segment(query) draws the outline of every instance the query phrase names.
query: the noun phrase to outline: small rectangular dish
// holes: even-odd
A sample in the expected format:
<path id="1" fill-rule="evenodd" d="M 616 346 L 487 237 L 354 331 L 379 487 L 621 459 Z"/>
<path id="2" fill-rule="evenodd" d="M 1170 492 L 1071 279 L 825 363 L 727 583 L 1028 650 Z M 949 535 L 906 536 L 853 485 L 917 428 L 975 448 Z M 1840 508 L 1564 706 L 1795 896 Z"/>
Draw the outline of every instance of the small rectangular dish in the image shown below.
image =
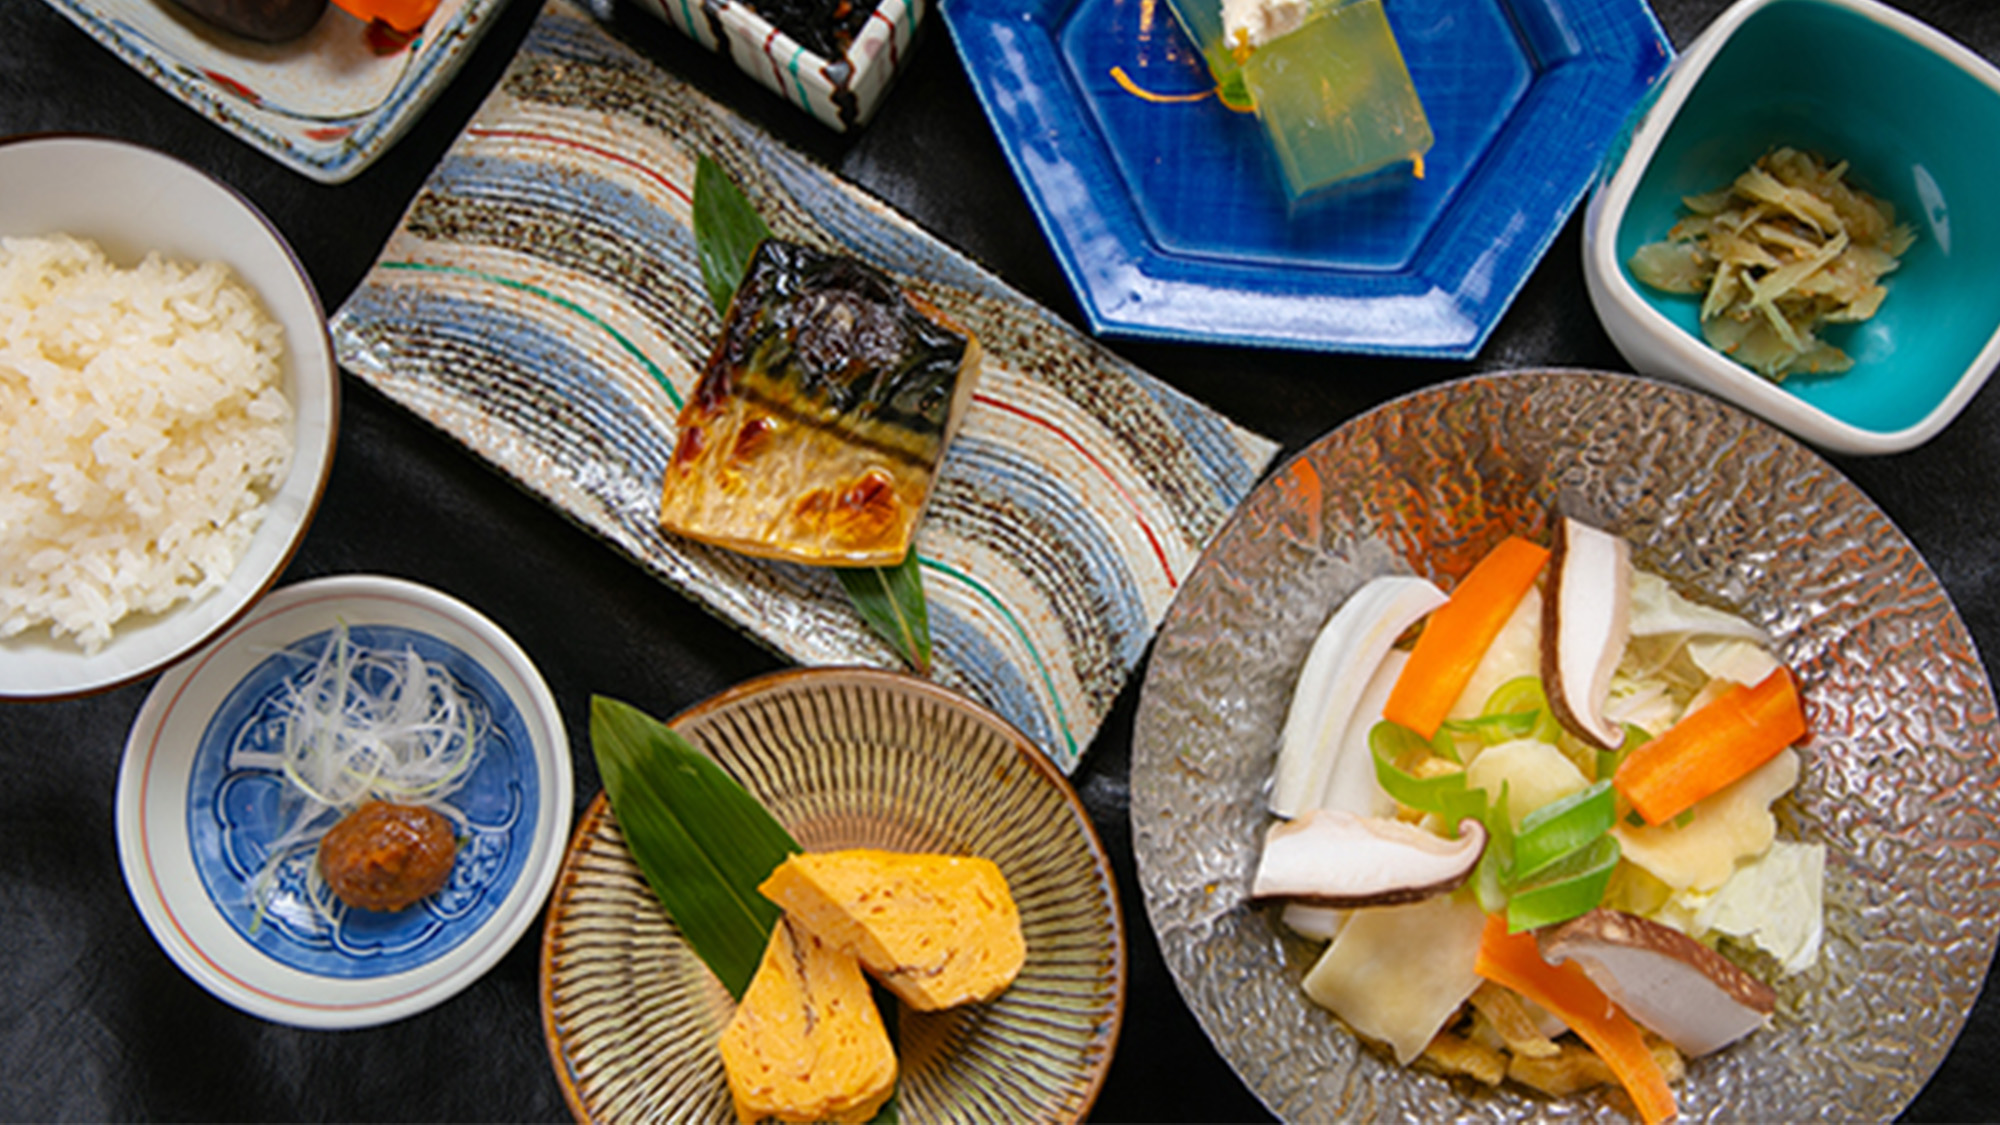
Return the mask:
<path id="1" fill-rule="evenodd" d="M 906 59 L 929 0 L 879 0 L 845 52 L 836 59 L 817 53 L 781 30 L 745 0 L 633 0 L 638 7 L 670 23 L 711 50 L 729 56 L 737 67 L 834 130 L 852 132 L 867 124 Z"/>

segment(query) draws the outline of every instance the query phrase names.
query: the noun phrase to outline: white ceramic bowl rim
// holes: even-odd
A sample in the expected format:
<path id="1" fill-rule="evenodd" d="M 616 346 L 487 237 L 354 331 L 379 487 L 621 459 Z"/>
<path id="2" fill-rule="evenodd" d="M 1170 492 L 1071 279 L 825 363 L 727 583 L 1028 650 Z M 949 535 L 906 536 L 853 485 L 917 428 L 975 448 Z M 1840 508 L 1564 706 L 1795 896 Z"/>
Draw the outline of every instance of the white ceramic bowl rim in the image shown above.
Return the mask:
<path id="1" fill-rule="evenodd" d="M 1840 452 L 1872 454 L 1904 451 L 1932 438 L 1962 410 L 2000 361 L 2000 325 L 1967 368 L 1979 377 L 1958 379 L 1950 393 L 1917 423 L 1893 432 L 1872 431 L 1842 420 L 1756 376 L 1683 331 L 1636 292 L 1617 259 L 1618 227 L 1658 147 L 1713 60 L 1744 23 L 1763 8 L 1801 0 L 1739 0 L 1715 19 L 1675 60 L 1612 176 L 1604 182 L 1587 210 L 1587 276 L 1597 297 L 1614 303 L 1643 326 L 1655 344 L 1671 351 L 1675 367 L 1701 373 L 1706 383 L 1730 385 L 1730 398 L 1809 440 Z M 1856 13 L 1920 45 L 2000 93 L 2000 70 L 1960 43 L 1913 16 L 1875 0 L 1811 0 Z"/>
<path id="2" fill-rule="evenodd" d="M 183 602 L 159 617 L 121 622 L 109 643 L 89 654 L 69 640 L 53 640 L 45 627 L 0 640 L 0 699 L 57 699 L 102 691 L 139 680 L 188 654 L 229 626 L 277 581 L 299 546 L 329 478 L 338 427 L 339 379 L 323 308 L 309 275 L 278 228 L 235 188 L 173 156 L 128 141 L 76 133 L 37 133 L 0 138 L 0 169 L 12 160 L 45 164 L 54 160 L 76 160 L 118 170 L 103 188 L 78 190 L 68 184 L 27 191 L 0 191 L 0 235 L 41 235 L 61 231 L 104 240 L 128 251 L 159 247 L 183 257 L 224 258 L 257 290 L 267 309 L 287 330 L 286 383 L 294 411 L 292 464 L 267 506 L 266 517 L 226 585 L 196 602 Z M 164 214 L 156 201 L 173 191 L 196 208 L 182 215 Z M 110 192 L 123 190 L 135 201 L 118 209 L 107 199 Z M 199 223 L 171 225 L 190 213 Z"/>
<path id="3" fill-rule="evenodd" d="M 342 575 L 279 587 L 225 635 L 160 677 L 132 724 L 120 770 L 114 810 L 121 868 L 138 913 L 172 961 L 213 995 L 248 1013 L 280 1023 L 309 1028 L 352 1028 L 387 1023 L 435 1006 L 469 986 L 507 953 L 539 917 L 564 857 L 573 804 L 572 760 L 562 716 L 533 662 L 512 638 L 479 612 L 446 594 L 406 580 L 372 575 Z M 215 709 L 268 654 L 335 622 L 398 625 L 438 637 L 475 660 L 513 701 L 529 740 L 537 782 L 532 843 L 512 886 L 475 931 L 421 965 L 386 974 L 345 979 L 313 973 L 282 963 L 241 937 L 211 898 L 196 865 L 184 815 L 196 749 Z"/>

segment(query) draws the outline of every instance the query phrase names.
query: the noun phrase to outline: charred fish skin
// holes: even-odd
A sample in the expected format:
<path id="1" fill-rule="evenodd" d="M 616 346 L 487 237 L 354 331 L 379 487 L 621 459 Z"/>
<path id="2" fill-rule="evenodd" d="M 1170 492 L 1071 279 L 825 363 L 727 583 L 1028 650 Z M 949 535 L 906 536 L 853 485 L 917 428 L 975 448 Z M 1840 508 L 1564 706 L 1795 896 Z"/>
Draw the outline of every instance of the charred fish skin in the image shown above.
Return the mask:
<path id="1" fill-rule="evenodd" d="M 968 338 L 904 292 L 892 278 L 860 261 L 773 239 L 761 244 L 733 301 L 720 347 L 711 359 L 702 386 L 740 383 L 769 395 L 777 405 L 860 428 L 867 420 L 878 421 L 889 436 L 908 435 L 893 443 L 920 457 L 942 442 Z"/>
<path id="2" fill-rule="evenodd" d="M 906 554 L 945 447 L 970 395 L 979 357 L 978 341 L 879 270 L 854 259 L 771 238 L 759 246 L 725 316 L 724 329 L 679 420 L 680 434 L 663 489 L 661 523 L 667 530 L 754 555 L 825 565 L 890 565 Z"/>

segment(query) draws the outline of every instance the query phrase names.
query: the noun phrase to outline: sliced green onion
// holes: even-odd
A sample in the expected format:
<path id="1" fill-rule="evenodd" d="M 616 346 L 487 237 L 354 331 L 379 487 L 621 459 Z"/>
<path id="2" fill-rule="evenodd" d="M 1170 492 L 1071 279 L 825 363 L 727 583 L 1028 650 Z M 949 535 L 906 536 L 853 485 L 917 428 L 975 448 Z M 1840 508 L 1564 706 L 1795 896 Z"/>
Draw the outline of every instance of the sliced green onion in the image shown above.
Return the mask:
<path id="1" fill-rule="evenodd" d="M 1616 820 L 1616 797 L 1609 780 L 1601 780 L 1578 792 L 1540 807 L 1524 817 L 1516 835 L 1514 879 L 1521 881 L 1530 880 L 1558 861 L 1592 844 L 1612 828 Z"/>
<path id="2" fill-rule="evenodd" d="M 1514 835 L 1507 809 L 1509 783 L 1503 782 L 1499 798 L 1488 805 L 1483 819 L 1488 835 L 1488 842 L 1473 876 L 1474 889 L 1482 910 L 1489 914 L 1497 913 L 1506 907 L 1514 862 Z M 1484 789 L 1471 790 L 1484 798 L 1486 793 Z"/>
<path id="3" fill-rule="evenodd" d="M 1452 730 L 1449 723 L 1442 724 L 1430 743 L 1431 750 L 1435 755 L 1455 764 L 1464 765 L 1464 760 L 1458 748 L 1457 736 L 1460 732 Z"/>
<path id="4" fill-rule="evenodd" d="M 1597 778 L 1604 780 L 1612 778 L 1623 759 L 1639 746 L 1650 740 L 1651 736 L 1643 729 L 1627 722 L 1624 726 L 1624 738 L 1619 748 L 1612 751 L 1597 751 Z"/>
<path id="5" fill-rule="evenodd" d="M 1494 745 L 1511 740 L 1528 737 L 1539 729 L 1539 712 L 1506 712 L 1469 719 L 1446 720 L 1440 730 L 1476 738 L 1484 745 Z"/>
<path id="6" fill-rule="evenodd" d="M 1455 838 L 1459 835 L 1459 827 L 1465 820 L 1475 820 L 1489 826 L 1493 818 L 1489 809 L 1486 790 L 1482 789 L 1462 787 L 1456 790 L 1446 790 L 1441 795 L 1441 808 L 1439 815 L 1446 826 L 1450 837 Z"/>
<path id="7" fill-rule="evenodd" d="M 1454 809 L 1464 809 L 1463 803 L 1454 804 L 1451 794 L 1462 794 L 1467 790 L 1464 774 L 1458 771 L 1427 778 L 1420 778 L 1406 771 L 1400 763 L 1414 758 L 1428 757 L 1435 753 L 1435 747 L 1409 728 L 1384 719 L 1370 729 L 1369 744 L 1375 759 L 1377 780 L 1392 799 L 1409 808 L 1450 818 L 1455 830 Z"/>
<path id="8" fill-rule="evenodd" d="M 1529 728 L 1511 737 L 1528 737 L 1555 745 L 1561 736 L 1562 729 L 1548 703 L 1544 686 L 1539 676 L 1525 675 L 1507 681 L 1494 690 L 1482 707 L 1482 716 L 1488 718 L 1507 717 L 1517 724 L 1525 721 Z"/>
<path id="9" fill-rule="evenodd" d="M 1585 914 L 1601 904 L 1612 873 L 1620 860 L 1621 852 L 1616 837 L 1606 834 L 1585 849 L 1573 853 L 1549 869 L 1542 880 L 1532 886 L 1516 889 L 1509 898 L 1506 909 L 1509 932 L 1516 933 L 1562 922 Z"/>
<path id="10" fill-rule="evenodd" d="M 1509 680 L 1493 691 L 1484 705 L 1481 714 L 1476 718 L 1447 720 L 1440 729 L 1478 739 L 1484 746 L 1524 738 L 1556 744 L 1561 735 L 1561 729 L 1548 705 L 1541 681 L 1538 676 L 1526 675 Z"/>

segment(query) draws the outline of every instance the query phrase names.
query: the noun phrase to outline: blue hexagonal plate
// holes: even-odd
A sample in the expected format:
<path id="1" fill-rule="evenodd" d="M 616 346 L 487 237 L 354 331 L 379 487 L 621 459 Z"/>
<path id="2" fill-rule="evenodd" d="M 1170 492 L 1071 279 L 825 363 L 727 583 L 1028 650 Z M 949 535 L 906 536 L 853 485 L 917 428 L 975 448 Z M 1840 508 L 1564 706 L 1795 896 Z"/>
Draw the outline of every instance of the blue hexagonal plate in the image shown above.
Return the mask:
<path id="1" fill-rule="evenodd" d="M 980 99 L 1095 332 L 1102 335 L 1442 358 L 1474 356 L 1590 185 L 1600 161 L 1674 54 L 1645 0 L 1386 0 L 1386 10 L 1437 138 L 1419 178 L 1391 175 L 1297 209 L 1290 209 L 1260 123 L 1210 97 L 1189 101 L 1140 96 L 1118 78 L 1153 96 L 1197 95 L 1213 86 L 1203 63 L 1162 0 L 951 0 L 941 8 Z"/>

